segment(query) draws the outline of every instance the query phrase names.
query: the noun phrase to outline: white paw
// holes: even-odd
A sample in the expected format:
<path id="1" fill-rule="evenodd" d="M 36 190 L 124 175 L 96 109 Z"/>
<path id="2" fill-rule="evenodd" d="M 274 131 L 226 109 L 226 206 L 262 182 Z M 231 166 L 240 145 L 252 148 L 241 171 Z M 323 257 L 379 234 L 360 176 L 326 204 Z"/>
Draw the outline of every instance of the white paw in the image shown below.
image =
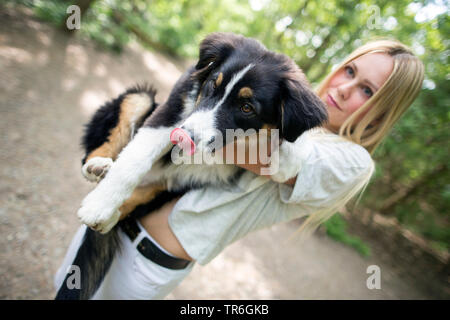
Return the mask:
<path id="1" fill-rule="evenodd" d="M 271 162 L 270 166 L 271 174 L 271 179 L 279 183 L 283 183 L 292 178 L 296 176 L 300 170 L 301 165 L 301 161 L 296 154 L 296 150 L 294 144 L 286 141 L 283 141 L 279 147 L 271 156 Z"/>
<path id="2" fill-rule="evenodd" d="M 83 201 L 80 209 L 78 210 L 77 214 L 81 222 L 87 225 L 92 229 L 101 233 L 106 233 L 112 229 L 116 225 L 119 220 L 120 216 L 120 211 L 117 209 L 108 205 L 108 199 L 102 199 L 101 197 L 96 201 L 95 197 L 92 197 L 92 191 Z"/>
<path id="3" fill-rule="evenodd" d="M 85 163 L 82 168 L 82 174 L 88 181 L 93 182 L 98 182 L 103 179 L 113 163 L 113 161 L 111 158 L 99 157 L 94 157 Z"/>

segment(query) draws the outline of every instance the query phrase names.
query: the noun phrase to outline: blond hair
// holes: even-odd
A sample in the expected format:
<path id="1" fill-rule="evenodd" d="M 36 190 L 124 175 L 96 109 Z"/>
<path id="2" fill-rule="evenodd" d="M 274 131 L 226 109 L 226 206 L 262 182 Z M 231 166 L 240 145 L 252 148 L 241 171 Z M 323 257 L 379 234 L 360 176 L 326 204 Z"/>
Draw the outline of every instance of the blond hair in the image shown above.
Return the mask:
<path id="1" fill-rule="evenodd" d="M 340 135 L 364 147 L 372 154 L 382 141 L 386 137 L 390 130 L 412 103 L 420 92 L 424 76 L 424 65 L 412 52 L 408 47 L 395 40 L 378 40 L 366 44 L 358 48 L 353 52 L 332 72 L 323 80 L 317 89 L 319 96 L 321 96 L 330 81 L 339 70 L 352 61 L 363 55 L 371 53 L 385 53 L 392 57 L 394 61 L 394 67 L 389 77 L 377 92 L 346 120 L 340 127 L 339 134 Z M 358 117 L 369 109 L 369 110 L 358 122 Z"/>
<path id="2" fill-rule="evenodd" d="M 353 52 L 332 72 L 324 79 L 316 90 L 319 96 L 323 94 L 329 82 L 337 72 L 353 60 L 363 55 L 371 53 L 386 53 L 394 59 L 394 66 L 390 75 L 380 89 L 342 124 L 337 135 L 333 137 L 328 136 L 328 139 L 347 139 L 364 147 L 371 155 L 386 136 L 390 130 L 412 103 L 419 93 L 422 86 L 424 75 L 424 65 L 412 52 L 408 47 L 395 40 L 378 40 L 366 44 L 358 48 Z M 302 224 L 298 231 L 303 231 L 302 236 L 310 235 L 319 225 L 327 220 L 344 206 L 359 193 L 358 202 L 369 182 L 375 168 L 374 164 L 367 172 L 343 198 L 330 208 L 324 208 L 310 215 Z M 369 110 L 358 122 L 358 119 L 368 108 Z M 319 135 L 314 135 L 320 140 L 320 129 L 316 131 Z M 326 131 L 323 127 L 322 131 Z"/>

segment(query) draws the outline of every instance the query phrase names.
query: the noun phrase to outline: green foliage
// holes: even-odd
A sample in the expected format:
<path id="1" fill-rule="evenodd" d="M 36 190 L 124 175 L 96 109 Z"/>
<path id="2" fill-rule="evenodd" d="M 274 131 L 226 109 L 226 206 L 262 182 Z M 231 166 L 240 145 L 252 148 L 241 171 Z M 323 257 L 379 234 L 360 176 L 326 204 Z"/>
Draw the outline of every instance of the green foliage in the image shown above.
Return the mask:
<path id="1" fill-rule="evenodd" d="M 450 242 L 449 235 L 449 214 L 450 210 L 449 185 L 450 177 L 448 169 L 448 146 L 450 127 L 450 115 L 448 107 L 450 103 L 450 91 L 449 80 L 450 68 L 448 63 L 450 24 L 447 5 L 447 12 L 442 14 L 431 20 L 419 22 L 408 20 L 407 17 L 414 17 L 410 9 L 402 18 L 399 30 L 395 32 L 396 37 L 415 48 L 426 68 L 426 78 L 422 92 L 400 122 L 395 127 L 388 138 L 375 154 L 380 177 L 374 180 L 364 199 L 364 205 L 376 209 L 382 207 L 383 203 L 382 199 L 386 198 L 402 189 L 406 190 L 412 186 L 417 186 L 411 194 L 398 202 L 391 212 L 383 212 L 396 216 L 400 222 L 432 241 L 440 248 L 448 250 Z M 440 171 L 438 175 L 432 173 L 440 166 L 445 166 L 445 170 Z"/>
<path id="2" fill-rule="evenodd" d="M 362 205 L 375 210 L 381 210 L 390 196 L 400 192 L 414 190 L 391 206 L 385 214 L 395 216 L 404 224 L 431 240 L 440 248 L 449 249 L 450 178 L 448 168 L 448 146 L 450 127 L 450 90 L 449 37 L 450 33 L 449 2 L 440 0 L 400 0 L 396 1 L 380 0 L 364 0 L 357 2 L 346 0 L 311 1 L 265 0 L 232 0 L 224 1 L 202 0 L 93 0 L 82 18 L 81 35 L 92 38 L 104 46 L 118 51 L 131 40 L 137 39 L 143 44 L 176 55 L 194 58 L 198 55 L 198 44 L 206 34 L 216 31 L 235 32 L 259 39 L 271 50 L 282 52 L 293 58 L 304 71 L 313 84 L 319 83 L 332 68 L 354 49 L 369 40 L 377 38 L 395 38 L 410 46 L 426 66 L 426 78 L 421 94 L 377 151 L 375 155 L 377 171 L 363 198 Z M 66 16 L 65 10 L 69 2 L 58 0 L 21 0 L 20 2 L 33 8 L 37 16 L 61 26 Z M 445 168 L 435 175 L 435 168 Z M 83 2 L 74 0 L 73 4 Z"/>
<path id="3" fill-rule="evenodd" d="M 335 214 L 328 220 L 323 224 L 326 230 L 327 235 L 334 239 L 347 245 L 357 250 L 362 256 L 366 257 L 370 256 L 370 249 L 368 245 L 363 242 L 360 238 L 354 236 L 350 236 L 346 230 L 347 224 L 343 217 L 339 214 Z"/>
<path id="4" fill-rule="evenodd" d="M 65 20 L 67 16 L 66 11 L 67 7 L 71 5 L 70 1 L 34 1 L 34 11 L 37 17 L 50 22 L 56 25 L 61 24 Z"/>

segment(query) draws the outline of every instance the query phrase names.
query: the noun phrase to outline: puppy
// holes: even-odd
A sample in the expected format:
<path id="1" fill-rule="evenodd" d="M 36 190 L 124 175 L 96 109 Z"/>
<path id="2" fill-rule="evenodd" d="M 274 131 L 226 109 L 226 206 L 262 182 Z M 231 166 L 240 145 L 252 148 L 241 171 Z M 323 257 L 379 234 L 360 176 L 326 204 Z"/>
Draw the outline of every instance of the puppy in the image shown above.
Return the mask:
<path id="1" fill-rule="evenodd" d="M 68 290 L 63 282 L 56 299 L 85 299 L 91 297 L 100 284 L 110 265 L 118 247 L 117 232 L 117 222 L 138 208 L 157 199 L 159 204 L 169 197 L 167 191 L 175 193 L 212 185 L 224 187 L 232 185 L 244 170 L 232 164 L 210 164 L 174 163 L 174 148 L 181 147 L 184 156 L 214 153 L 218 145 L 226 145 L 227 130 L 243 131 L 276 128 L 283 142 L 280 148 L 280 154 L 305 131 L 323 123 L 327 117 L 325 106 L 312 90 L 303 74 L 293 61 L 284 55 L 268 51 L 262 44 L 255 40 L 228 33 L 213 33 L 201 42 L 198 62 L 187 70 L 176 83 L 167 101 L 159 106 L 154 102 L 155 91 L 147 87 L 135 87 L 98 110 L 87 127 L 83 142 L 86 151 L 82 172 L 90 181 L 100 181 L 97 186 L 83 201 L 78 213 L 80 220 L 89 227 L 74 263 L 82 268 L 82 290 Z M 289 168 L 282 168 L 272 176 L 281 181 L 289 174 Z M 151 206 L 147 210 L 156 208 Z"/>

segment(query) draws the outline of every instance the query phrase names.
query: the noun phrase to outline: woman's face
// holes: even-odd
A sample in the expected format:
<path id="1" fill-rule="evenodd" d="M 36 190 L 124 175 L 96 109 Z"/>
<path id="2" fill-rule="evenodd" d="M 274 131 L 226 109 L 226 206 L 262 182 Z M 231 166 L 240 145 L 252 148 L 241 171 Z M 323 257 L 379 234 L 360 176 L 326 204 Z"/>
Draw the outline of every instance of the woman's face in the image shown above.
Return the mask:
<path id="1" fill-rule="evenodd" d="M 322 100 L 326 103 L 329 117 L 329 123 L 325 126 L 333 131 L 337 131 L 347 118 L 362 106 L 384 83 L 387 80 L 393 69 L 394 61 L 392 57 L 384 53 L 370 53 L 359 57 L 342 67 L 330 80 L 321 97 Z M 364 115 L 366 112 L 359 117 L 358 122 Z"/>

